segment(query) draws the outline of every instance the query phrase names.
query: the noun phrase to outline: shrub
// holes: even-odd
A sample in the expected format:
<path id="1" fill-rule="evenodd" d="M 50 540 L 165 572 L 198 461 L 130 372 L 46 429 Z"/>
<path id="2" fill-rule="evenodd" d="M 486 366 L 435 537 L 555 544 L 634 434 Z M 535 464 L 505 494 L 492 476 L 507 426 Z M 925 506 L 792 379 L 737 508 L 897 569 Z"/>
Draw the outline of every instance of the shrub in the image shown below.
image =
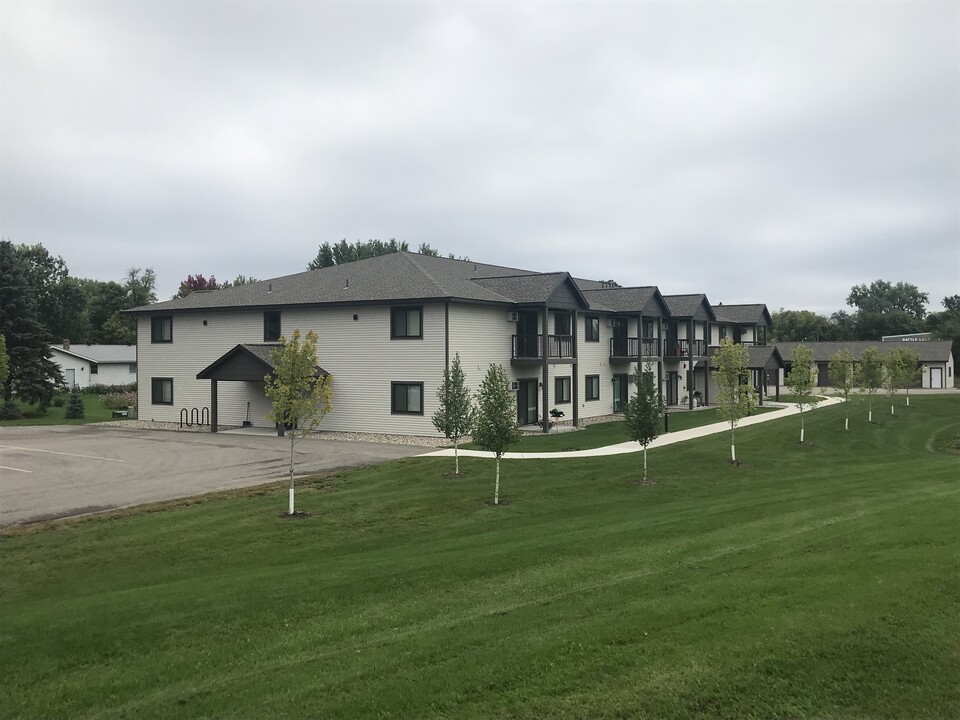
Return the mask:
<path id="1" fill-rule="evenodd" d="M 13 398 L 6 400 L 0 408 L 0 419 L 5 420 L 15 420 L 23 417 L 23 413 L 18 402 Z"/>
<path id="2" fill-rule="evenodd" d="M 74 387 L 69 396 L 69 399 L 64 416 L 65 419 L 81 419 L 85 417 L 85 410 L 81 393 L 78 387 Z"/>
<path id="3" fill-rule="evenodd" d="M 53 407 L 64 407 L 66 403 L 69 393 L 66 391 L 59 391 L 53 398 L 51 403 Z"/>
<path id="4" fill-rule="evenodd" d="M 102 405 L 109 410 L 122 410 L 136 405 L 137 399 L 135 392 L 122 392 L 102 395 L 99 398 Z"/>
<path id="5" fill-rule="evenodd" d="M 117 385 L 93 384 L 88 386 L 81 391 L 85 394 L 96 395 L 103 395 L 121 393 L 132 392 L 136 392 L 136 383 L 131 384 Z"/>

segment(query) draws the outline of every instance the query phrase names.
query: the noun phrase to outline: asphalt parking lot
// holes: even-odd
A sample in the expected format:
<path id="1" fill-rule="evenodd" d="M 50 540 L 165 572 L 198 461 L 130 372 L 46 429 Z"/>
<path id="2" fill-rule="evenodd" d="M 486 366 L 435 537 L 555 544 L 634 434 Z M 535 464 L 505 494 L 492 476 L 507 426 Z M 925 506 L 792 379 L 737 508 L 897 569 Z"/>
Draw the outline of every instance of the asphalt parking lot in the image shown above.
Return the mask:
<path id="1" fill-rule="evenodd" d="M 9 427 L 0 429 L 0 527 L 102 511 L 134 505 L 195 495 L 217 490 L 251 486 L 288 477 L 289 440 L 273 436 L 194 433 L 114 428 L 89 424 L 85 426 Z M 305 440 L 296 445 L 295 466 L 296 475 L 360 466 L 423 453 L 423 447 L 347 441 Z"/>

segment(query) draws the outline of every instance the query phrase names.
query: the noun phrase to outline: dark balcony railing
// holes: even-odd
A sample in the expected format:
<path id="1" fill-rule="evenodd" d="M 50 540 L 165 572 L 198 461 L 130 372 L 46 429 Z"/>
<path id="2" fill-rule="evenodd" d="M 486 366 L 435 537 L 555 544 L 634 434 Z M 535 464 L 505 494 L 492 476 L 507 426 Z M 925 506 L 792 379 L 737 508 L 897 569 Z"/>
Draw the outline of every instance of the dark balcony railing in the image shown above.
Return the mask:
<path id="1" fill-rule="evenodd" d="M 610 357 L 615 358 L 636 358 L 638 353 L 638 338 L 612 338 L 610 342 Z"/>
<path id="2" fill-rule="evenodd" d="M 512 335 L 512 359 L 537 359 L 542 358 L 542 335 Z"/>
<path id="3" fill-rule="evenodd" d="M 572 358 L 574 354 L 573 351 L 573 335 L 548 335 L 548 356 L 552 358 Z"/>
<path id="4" fill-rule="evenodd" d="M 690 341 L 683 339 L 672 339 L 667 342 L 666 356 L 687 357 L 690 353 Z M 693 340 L 693 345 L 692 349 L 694 357 L 706 355 L 706 344 L 705 340 Z"/>
<path id="5" fill-rule="evenodd" d="M 518 359 L 535 360 L 543 358 L 543 335 L 512 335 L 512 359 Z M 573 335 L 547 335 L 547 350 L 549 358 L 573 358 Z"/>
<path id="6" fill-rule="evenodd" d="M 642 348 L 643 357 L 660 357 L 660 342 L 659 338 L 641 338 L 632 337 L 628 338 L 611 338 L 610 353 L 611 358 L 624 358 L 637 359 L 639 356 L 638 351 Z"/>

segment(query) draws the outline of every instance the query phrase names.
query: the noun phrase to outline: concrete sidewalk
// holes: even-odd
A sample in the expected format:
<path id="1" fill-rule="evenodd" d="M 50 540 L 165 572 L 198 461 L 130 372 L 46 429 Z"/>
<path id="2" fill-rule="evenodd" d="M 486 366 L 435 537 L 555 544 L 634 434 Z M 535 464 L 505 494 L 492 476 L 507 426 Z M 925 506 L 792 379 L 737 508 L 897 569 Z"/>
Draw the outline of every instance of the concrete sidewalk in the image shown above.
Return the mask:
<path id="1" fill-rule="evenodd" d="M 644 449 L 638 442 L 628 441 L 623 443 L 586 450 L 552 452 L 504 453 L 501 459 L 562 459 L 596 457 L 640 452 Z M 647 445 L 648 449 L 666 446 L 692 439 L 729 431 L 729 423 L 724 421 L 686 430 L 674 432 L 662 435 Z M 800 413 L 796 404 L 789 404 L 781 409 L 746 418 L 737 423 L 738 429 Z M 486 451 L 470 450 L 460 450 L 459 455 L 466 457 L 494 458 L 494 454 Z M 454 449 L 447 448 L 421 455 L 420 457 L 453 457 Z M 840 397 L 825 397 L 817 406 L 824 407 L 844 402 Z"/>

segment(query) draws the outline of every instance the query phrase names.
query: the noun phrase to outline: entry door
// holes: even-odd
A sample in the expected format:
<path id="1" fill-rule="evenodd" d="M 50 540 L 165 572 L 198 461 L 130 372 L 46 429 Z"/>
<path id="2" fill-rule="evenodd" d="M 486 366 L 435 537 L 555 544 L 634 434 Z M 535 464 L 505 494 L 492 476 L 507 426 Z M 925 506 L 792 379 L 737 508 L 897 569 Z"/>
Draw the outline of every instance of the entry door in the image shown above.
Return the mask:
<path id="1" fill-rule="evenodd" d="M 943 368 L 931 367 L 930 370 L 930 388 L 941 389 L 944 387 L 943 382 Z"/>
<path id="2" fill-rule="evenodd" d="M 617 413 L 623 411 L 624 407 L 628 401 L 629 380 L 627 374 L 613 374 L 613 412 Z"/>
<path id="3" fill-rule="evenodd" d="M 65 369 L 65 378 L 67 387 L 72 390 L 75 385 L 75 369 Z"/>
<path id="4" fill-rule="evenodd" d="M 519 381 L 517 397 L 518 413 L 518 420 L 521 425 L 535 425 L 538 421 L 538 382 L 536 379 Z"/>
<path id="5" fill-rule="evenodd" d="M 675 371 L 667 371 L 667 405 L 677 405 L 679 402 L 678 392 L 679 382 L 679 374 Z"/>

